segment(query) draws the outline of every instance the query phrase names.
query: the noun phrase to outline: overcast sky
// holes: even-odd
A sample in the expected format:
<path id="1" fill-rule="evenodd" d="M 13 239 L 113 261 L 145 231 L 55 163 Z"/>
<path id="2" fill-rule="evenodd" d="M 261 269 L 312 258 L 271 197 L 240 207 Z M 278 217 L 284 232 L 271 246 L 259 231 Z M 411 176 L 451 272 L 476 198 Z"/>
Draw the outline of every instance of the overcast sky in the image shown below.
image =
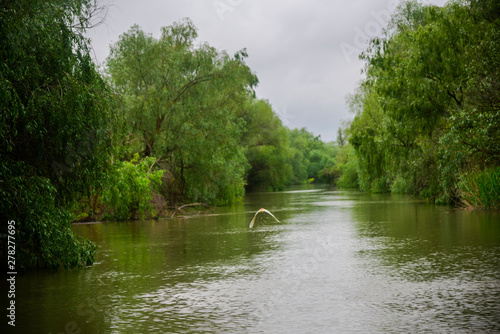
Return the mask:
<path id="1" fill-rule="evenodd" d="M 361 77 L 362 62 L 357 59 L 357 55 L 365 46 L 365 40 L 380 33 L 388 18 L 388 13 L 393 11 L 398 2 L 394 0 L 227 0 L 102 0 L 109 7 L 105 23 L 89 31 L 97 62 L 102 64 L 109 53 L 109 46 L 117 41 L 120 35 L 128 30 L 133 24 L 137 24 L 145 31 L 159 37 L 161 27 L 169 25 L 186 17 L 190 18 L 198 29 L 199 42 L 206 42 L 220 50 L 225 50 L 231 55 L 245 47 L 249 55 L 246 62 L 259 78 L 257 98 L 268 99 L 286 126 L 293 128 L 305 127 L 326 141 L 335 140 L 338 127 L 351 117 L 345 102 L 345 96 L 353 92 Z M 433 0 L 428 2 L 442 6 L 446 0 Z"/>

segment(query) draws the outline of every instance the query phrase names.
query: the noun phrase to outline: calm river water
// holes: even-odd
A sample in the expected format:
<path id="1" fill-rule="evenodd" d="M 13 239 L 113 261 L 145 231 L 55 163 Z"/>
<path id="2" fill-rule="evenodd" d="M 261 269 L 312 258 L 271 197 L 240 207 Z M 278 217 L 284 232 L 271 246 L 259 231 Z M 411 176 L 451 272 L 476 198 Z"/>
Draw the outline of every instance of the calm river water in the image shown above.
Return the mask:
<path id="1" fill-rule="evenodd" d="M 357 192 L 302 188 L 285 192 L 248 194 L 242 204 L 233 207 L 217 208 L 209 215 L 181 219 L 141 221 L 80 225 L 72 226 L 76 232 L 95 241 L 101 247 L 94 266 L 80 270 L 33 273 L 17 277 L 16 294 L 16 333 L 322 333 L 467 333 L 500 332 L 500 215 L 496 213 L 462 211 L 436 206 L 404 196 L 366 194 Z M 263 213 L 259 215 L 253 229 L 247 228 L 255 212 L 262 207 L 270 210 L 281 222 Z"/>

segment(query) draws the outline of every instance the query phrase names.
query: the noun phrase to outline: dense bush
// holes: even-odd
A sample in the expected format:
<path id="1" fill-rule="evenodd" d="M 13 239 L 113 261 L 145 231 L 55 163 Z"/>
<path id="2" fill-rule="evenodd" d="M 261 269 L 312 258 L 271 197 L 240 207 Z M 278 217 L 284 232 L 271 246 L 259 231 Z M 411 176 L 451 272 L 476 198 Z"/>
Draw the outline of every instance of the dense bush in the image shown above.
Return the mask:
<path id="1" fill-rule="evenodd" d="M 107 212 L 104 219 L 122 220 L 148 217 L 156 215 L 151 202 L 154 191 L 158 191 L 163 174 L 163 170 L 153 170 L 157 158 L 149 157 L 139 160 L 139 156 L 137 153 L 132 161 L 120 161 L 115 163 L 112 170 L 109 174 L 109 181 L 102 195 L 103 204 L 106 206 Z"/>
<path id="2" fill-rule="evenodd" d="M 15 260 L 16 268 L 20 270 L 35 267 L 57 268 L 62 265 L 67 268 L 83 266 L 93 264 L 96 246 L 90 242 L 74 235 L 69 227 L 74 217 L 58 203 L 59 195 L 49 179 L 36 175 L 32 168 L 23 162 L 15 162 L 7 163 L 3 161 L 0 165 L 0 195 L 2 199 L 0 203 L 0 211 L 6 227 L 8 221 L 15 221 L 15 235 L 16 253 Z M 2 259 L 7 262 L 5 247 L 1 247 Z"/>

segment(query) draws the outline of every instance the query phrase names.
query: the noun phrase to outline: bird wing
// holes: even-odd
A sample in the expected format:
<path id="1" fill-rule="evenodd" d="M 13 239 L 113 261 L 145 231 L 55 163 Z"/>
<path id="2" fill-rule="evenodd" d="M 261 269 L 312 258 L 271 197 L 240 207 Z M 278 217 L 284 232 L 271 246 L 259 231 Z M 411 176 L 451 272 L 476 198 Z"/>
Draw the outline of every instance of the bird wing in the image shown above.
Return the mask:
<path id="1" fill-rule="evenodd" d="M 257 215 L 261 212 L 265 212 L 272 216 L 278 223 L 280 222 L 272 213 L 267 210 L 262 208 L 263 209 L 258 210 L 254 216 L 249 226 L 249 228 L 252 228 L 255 222 Z"/>
<path id="2" fill-rule="evenodd" d="M 261 209 L 262 212 L 265 212 L 272 216 L 277 222 L 280 222 L 272 213 L 265 209 Z"/>
<path id="3" fill-rule="evenodd" d="M 260 211 L 257 211 L 252 220 L 249 226 L 249 228 L 252 228 L 255 222 L 256 217 Z"/>

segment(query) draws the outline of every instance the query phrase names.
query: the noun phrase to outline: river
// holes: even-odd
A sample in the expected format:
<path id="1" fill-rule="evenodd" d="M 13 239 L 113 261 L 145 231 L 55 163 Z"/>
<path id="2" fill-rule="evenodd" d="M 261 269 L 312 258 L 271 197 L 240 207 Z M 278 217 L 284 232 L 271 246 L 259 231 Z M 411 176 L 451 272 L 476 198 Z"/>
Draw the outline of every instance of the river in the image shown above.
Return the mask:
<path id="1" fill-rule="evenodd" d="M 243 203 L 230 207 L 216 208 L 209 214 L 187 218 L 73 225 L 74 231 L 96 242 L 101 247 L 93 266 L 84 269 L 52 272 L 42 271 L 18 276 L 16 284 L 16 333 L 336 333 L 467 333 L 500 332 L 500 214 L 459 210 L 434 205 L 406 196 L 368 194 L 359 192 L 303 187 L 281 192 L 248 194 Z M 263 206 L 279 219 L 280 223 L 264 213 L 259 214 L 253 229 L 247 228 L 255 212 Z"/>

